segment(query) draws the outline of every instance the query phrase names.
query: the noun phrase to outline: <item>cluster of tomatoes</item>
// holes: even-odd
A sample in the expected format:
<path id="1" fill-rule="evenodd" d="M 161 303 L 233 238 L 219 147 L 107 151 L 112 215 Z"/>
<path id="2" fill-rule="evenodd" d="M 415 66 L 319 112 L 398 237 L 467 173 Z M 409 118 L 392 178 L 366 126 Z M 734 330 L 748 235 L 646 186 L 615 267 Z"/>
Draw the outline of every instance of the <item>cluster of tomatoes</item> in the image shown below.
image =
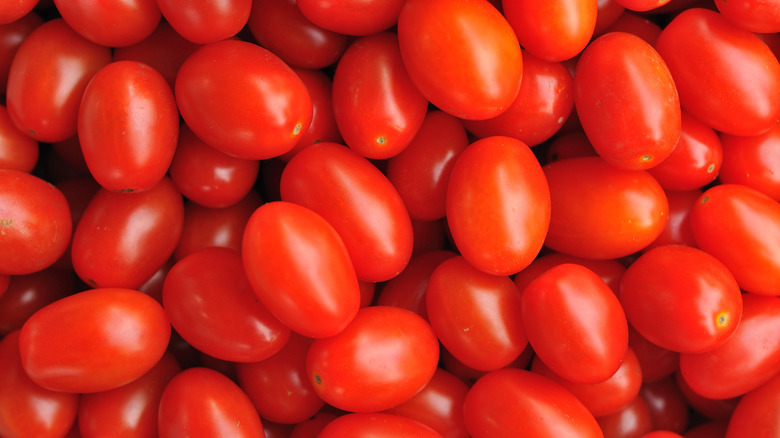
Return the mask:
<path id="1" fill-rule="evenodd" d="M 780 2 L 776 0 L 123 0 L 0 0 L 0 437 L 438 437 L 777 438 L 780 433 Z"/>

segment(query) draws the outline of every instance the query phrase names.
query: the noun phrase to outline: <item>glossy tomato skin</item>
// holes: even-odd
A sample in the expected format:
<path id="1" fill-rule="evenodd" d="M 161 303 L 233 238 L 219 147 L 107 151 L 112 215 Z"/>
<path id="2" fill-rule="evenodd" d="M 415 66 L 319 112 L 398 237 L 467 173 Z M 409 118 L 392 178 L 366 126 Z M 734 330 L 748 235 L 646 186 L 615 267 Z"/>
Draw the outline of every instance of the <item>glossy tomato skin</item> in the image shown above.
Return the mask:
<path id="1" fill-rule="evenodd" d="M 22 275 L 39 271 L 52 265 L 62 256 L 68 246 L 72 233 L 72 222 L 69 205 L 65 197 L 59 189 L 44 180 L 25 172 L 14 170 L 0 169 L 0 187 L 4 187 L 0 194 L 0 233 L 4 237 L 0 242 L 0 275 Z"/>
<path id="2" fill-rule="evenodd" d="M 35 29 L 43 23 L 43 19 L 35 12 L 32 12 L 19 19 L 5 24 L 0 24 L 0 94 L 6 94 L 6 88 L 10 66 L 14 56 L 23 40 Z"/>
<path id="3" fill-rule="evenodd" d="M 214 370 L 200 367 L 195 367 L 182 371 L 171 379 L 162 392 L 158 413 L 158 432 L 160 438 L 171 438 L 185 436 L 200 438 L 219 436 L 229 436 L 238 438 L 263 437 L 263 426 L 260 418 L 249 398 L 238 386 L 227 377 Z"/>
<path id="4" fill-rule="evenodd" d="M 451 174 L 446 196 L 447 221 L 455 245 L 466 260 L 479 270 L 496 275 L 511 275 L 526 267 L 536 256 L 541 248 L 550 220 L 550 202 L 548 186 L 538 162 L 528 146 L 515 138 L 497 136 L 484 138 L 469 145 L 458 158 Z"/>
<path id="5" fill-rule="evenodd" d="M 252 0 L 233 0 L 218 2 L 212 2 L 203 0 L 184 3 L 168 0 L 156 0 L 162 14 L 175 31 L 188 40 L 198 44 L 206 44 L 222 40 L 236 35 L 247 23 L 250 13 Z"/>
<path id="6" fill-rule="evenodd" d="M 780 12 L 774 3 L 758 0 L 754 0 L 729 3 L 723 0 L 719 0 L 714 3 L 721 15 L 740 28 L 751 32 L 760 33 L 773 33 L 780 32 Z"/>
<path id="7" fill-rule="evenodd" d="M 780 424 L 777 420 L 780 416 L 780 373 L 773 378 L 759 387 L 746 394 L 741 398 L 729 420 L 725 438 L 734 438 L 747 435 L 752 436 L 765 436 L 769 437 L 780 435 Z"/>
<path id="8" fill-rule="evenodd" d="M 645 434 L 653 431 L 652 417 L 645 401 L 641 396 L 637 396 L 624 408 L 614 413 L 596 418 L 605 438 L 640 438 Z"/>
<path id="9" fill-rule="evenodd" d="M 554 252 L 550 252 L 539 256 L 527 267 L 514 276 L 513 281 L 519 290 L 523 291 L 527 285 L 537 277 L 553 267 L 565 263 L 572 263 L 581 265 L 591 270 L 595 273 L 616 293 L 617 293 L 622 276 L 625 271 L 626 267 L 617 260 L 594 260 L 577 257 L 566 254 Z"/>
<path id="10" fill-rule="evenodd" d="M 44 387 L 59 391 L 85 393 L 105 391 L 127 384 L 146 373 L 160 360 L 168 344 L 171 328 L 163 308 L 152 298 L 136 290 L 116 288 L 100 288 L 74 294 L 48 305 L 31 316 L 20 330 L 20 349 L 24 369 L 33 381 Z"/>
<path id="11" fill-rule="evenodd" d="M 176 148 L 179 130 L 178 113 L 173 93 L 162 75 L 147 65 L 136 61 L 116 61 L 102 68 L 94 75 L 85 89 L 79 109 L 78 124 L 78 135 L 85 161 L 96 181 L 109 190 L 128 192 L 149 190 L 160 182 L 168 169 Z"/>
<path id="12" fill-rule="evenodd" d="M 780 64 L 768 47 L 753 34 L 737 27 L 715 11 L 695 8 L 683 11 L 666 26 L 657 41 L 656 48 L 671 72 L 678 90 L 682 107 L 695 117 L 716 130 L 735 135 L 757 135 L 767 131 L 780 120 L 780 101 L 773 97 L 780 94 Z"/>
<path id="13" fill-rule="evenodd" d="M 76 292 L 76 278 L 72 270 L 52 267 L 30 274 L 9 276 L 6 287 L 0 298 L 0 335 L 6 335 L 21 328 L 30 316 L 43 307 L 59 299 Z"/>
<path id="14" fill-rule="evenodd" d="M 19 0 L 11 2 L 9 1 L 3 3 L 3 9 L 0 13 L 0 25 L 8 24 L 21 19 L 30 13 L 38 5 L 38 0 Z"/>
<path id="15" fill-rule="evenodd" d="M 721 135 L 721 140 L 723 148 L 723 163 L 720 170 L 719 178 L 722 183 L 731 184 L 742 184 L 758 190 L 766 194 L 780 203 L 780 175 L 775 170 L 780 160 L 780 122 L 765 133 L 755 136 L 744 137 L 725 134 Z"/>
<path id="16" fill-rule="evenodd" d="M 352 322 L 340 333 L 329 338 L 317 339 L 310 347 L 307 358 L 307 374 L 315 390 L 325 402 L 339 409 L 354 412 L 373 412 L 388 409 L 407 401 L 425 387 L 435 373 L 439 358 L 439 343 L 430 325 L 418 315 L 408 310 L 389 306 L 372 306 L 360 310 Z"/>
<path id="17" fill-rule="evenodd" d="M 565 379 L 579 383 L 597 383 L 606 380 L 618 370 L 628 347 L 628 330 L 626 317 L 615 294 L 594 272 L 578 264 L 563 264 L 552 268 L 532 281 L 522 292 L 522 316 L 529 342 L 534 350 L 549 368 Z"/>
<path id="18" fill-rule="evenodd" d="M 352 413 L 335 418 L 323 428 L 317 436 L 321 438 L 338 438 L 348 436 L 370 436 L 376 438 L 391 438 L 401 436 L 411 436 L 423 438 L 439 438 L 444 436 L 418 421 L 401 416 L 385 413 Z"/>
<path id="19" fill-rule="evenodd" d="M 309 125 L 312 117 L 312 103 L 306 87 L 290 68 L 274 54 L 259 46 L 245 41 L 225 40 L 202 46 L 185 60 L 176 78 L 175 97 L 182 117 L 195 134 L 211 146 L 228 154 L 247 159 L 266 159 L 281 155 L 291 149 Z"/>
<path id="20" fill-rule="evenodd" d="M 546 377 L 525 370 L 506 368 L 491 372 L 482 377 L 470 388 L 464 403 L 464 417 L 467 428 L 473 438 L 493 437 L 530 436 L 583 437 L 603 437 L 594 418 L 577 398 L 557 383 Z"/>
<path id="21" fill-rule="evenodd" d="M 519 91 L 523 68 L 520 48 L 513 30 L 504 17 L 486 0 L 473 1 L 463 0 L 414 0 L 405 2 L 398 19 L 398 34 L 402 57 L 411 78 L 422 94 L 436 107 L 457 117 L 468 119 L 485 119 L 494 117 L 507 109 L 515 99 Z"/>
<path id="22" fill-rule="evenodd" d="M 323 0 L 297 0 L 297 5 L 303 15 L 317 25 L 335 32 L 348 35 L 369 35 L 384 31 L 395 25 L 404 2 L 403 0 L 349 0 L 345 1 Z"/>
<path id="23" fill-rule="evenodd" d="M 21 44 L 11 65 L 8 75 L 6 102 L 11 118 L 20 130 L 38 141 L 49 142 L 63 141 L 76 135 L 79 106 L 85 89 L 91 77 L 101 68 L 111 61 L 110 49 L 86 40 L 72 29 L 61 19 L 53 19 L 36 28 Z M 62 96 L 56 100 L 51 96 Z"/>
<path id="24" fill-rule="evenodd" d="M 650 168 L 661 162 L 672 153 L 679 139 L 681 130 L 681 115 L 680 102 L 672 75 L 663 60 L 653 47 L 640 38 L 628 33 L 614 32 L 599 37 L 584 50 L 577 63 L 574 75 L 574 101 L 582 127 L 598 154 L 608 163 L 622 169 L 641 170 Z M 626 102 L 636 102 L 627 106 Z"/>
<path id="25" fill-rule="evenodd" d="M 153 189 L 137 193 L 120 193 L 101 188 L 90 202 L 74 232 L 71 255 L 74 269 L 81 279 L 92 287 L 116 287 L 137 288 L 152 276 L 172 255 L 181 234 L 184 211 L 182 197 L 168 177 L 164 177 Z"/>
<path id="26" fill-rule="evenodd" d="M 689 216 L 694 238 L 699 248 L 713 255 L 725 265 L 735 277 L 740 287 L 749 292 L 767 295 L 780 295 L 780 204 L 757 190 L 737 184 L 722 184 L 705 191 L 694 205 Z"/>
<path id="27" fill-rule="evenodd" d="M 684 191 L 665 191 L 669 206 L 668 220 L 663 230 L 656 239 L 642 250 L 644 252 L 661 245 L 667 245 L 671 244 L 682 245 L 697 247 L 696 243 L 693 236 L 690 221 L 690 214 L 691 210 L 703 192 L 698 189 Z"/>
<path id="28" fill-rule="evenodd" d="M 0 341 L 0 413 L 0 435 L 9 438 L 20 438 L 33 436 L 45 438 L 63 437 L 75 422 L 78 410 L 79 394 L 55 391 L 41 387 L 30 379 L 25 372 L 20 357 L 19 343 L 20 331 L 13 331 Z"/>
<path id="29" fill-rule="evenodd" d="M 258 302 L 245 274 L 240 253 L 236 250 L 225 248 L 207 248 L 189 255 L 176 263 L 167 275 L 163 286 L 162 303 L 174 329 L 191 345 L 202 352 L 216 358 L 233 362 L 256 362 L 270 357 L 282 348 L 289 338 L 290 330 L 271 314 L 265 306 Z"/>
<path id="30" fill-rule="evenodd" d="M 282 200 L 307 207 L 325 218 L 338 233 L 348 251 L 359 281 L 385 281 L 398 275 L 408 263 L 411 256 L 413 241 L 411 220 L 400 196 L 385 175 L 368 160 L 346 147 L 331 143 L 319 143 L 303 150 L 290 160 L 282 173 L 280 187 Z"/>
<path id="31" fill-rule="evenodd" d="M 690 415 L 689 412 L 689 407 L 685 398 L 678 386 L 674 376 L 669 376 L 665 378 L 654 382 L 647 382 L 643 384 L 639 394 L 644 400 L 651 415 L 654 428 L 677 433 L 681 433 L 688 428 Z"/>
<path id="32" fill-rule="evenodd" d="M 333 103 L 335 119 L 347 146 L 366 158 L 383 159 L 396 155 L 407 147 L 421 127 L 429 104 L 412 82 L 402 61 L 397 35 L 391 31 L 358 38 L 348 47 L 338 62 L 333 79 Z"/>
<path id="33" fill-rule="evenodd" d="M 662 188 L 646 171 L 618 169 L 598 157 L 582 157 L 563 160 L 547 164 L 543 168 L 550 190 L 552 209 L 549 230 L 544 244 L 553 250 L 585 258 L 598 259 L 613 259 L 629 255 L 640 250 L 656 239 L 665 226 L 668 215 L 668 202 Z"/>
<path id="34" fill-rule="evenodd" d="M 134 44 L 142 40 L 154 31 L 161 19 L 161 12 L 155 0 L 134 0 L 123 2 L 108 2 L 97 4 L 87 0 L 54 0 L 58 11 L 69 25 L 84 38 L 106 47 L 120 47 Z"/>
<path id="35" fill-rule="evenodd" d="M 634 34 L 644 40 L 653 47 L 662 30 L 661 26 L 650 17 L 640 14 L 634 12 L 626 11 L 613 23 L 609 27 L 605 32 L 625 32 Z"/>
<path id="36" fill-rule="evenodd" d="M 640 334 L 629 323 L 629 346 L 634 352 L 639 360 L 642 371 L 642 379 L 645 383 L 659 380 L 674 374 L 679 369 L 679 353 L 668 350 L 658 346 L 649 341 Z"/>
<path id="37" fill-rule="evenodd" d="M 359 286 L 355 272 L 344 244 L 334 228 L 321 216 L 305 207 L 282 201 L 277 201 L 260 206 L 251 216 L 245 228 L 242 246 L 242 259 L 249 282 L 256 295 L 272 314 L 292 330 L 307 337 L 326 337 L 335 335 L 344 330 L 357 313 L 360 299 Z"/>
<path id="38" fill-rule="evenodd" d="M 6 107 L 0 105 L 0 169 L 10 169 L 30 173 L 34 168 L 38 160 L 39 154 L 39 146 L 38 142 L 21 132 L 11 120 Z"/>

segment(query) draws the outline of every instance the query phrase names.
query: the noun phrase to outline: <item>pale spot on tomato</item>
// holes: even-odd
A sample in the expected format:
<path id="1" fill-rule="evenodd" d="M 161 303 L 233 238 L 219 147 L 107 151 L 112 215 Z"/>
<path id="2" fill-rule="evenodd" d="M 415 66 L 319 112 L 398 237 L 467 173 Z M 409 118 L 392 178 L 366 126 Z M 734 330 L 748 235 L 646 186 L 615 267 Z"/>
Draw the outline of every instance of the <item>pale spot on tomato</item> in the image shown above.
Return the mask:
<path id="1" fill-rule="evenodd" d="M 728 321 L 728 317 L 726 312 L 722 312 L 717 315 L 716 322 L 716 326 L 721 327 L 725 326 Z"/>
<path id="2" fill-rule="evenodd" d="M 701 201 L 700 203 L 703 204 L 707 203 L 709 199 L 709 196 L 704 196 Z"/>
<path id="3" fill-rule="evenodd" d="M 387 140 L 386 139 L 384 136 L 379 136 L 381 137 L 377 137 L 376 142 L 376 143 L 381 145 L 382 144 L 386 143 Z"/>
<path id="4" fill-rule="evenodd" d="M 313 379 L 316 384 L 321 384 L 321 378 L 318 374 L 314 374 Z"/>
<path id="5" fill-rule="evenodd" d="M 301 132 L 302 128 L 302 124 L 301 123 L 297 123 L 299 124 L 296 124 L 293 130 L 293 135 L 297 135 Z"/>
<path id="6" fill-rule="evenodd" d="M 641 158 L 642 161 L 647 162 L 653 159 L 652 155 L 643 155 Z"/>
<path id="7" fill-rule="evenodd" d="M 714 164 L 710 164 L 707 169 L 707 173 L 712 173 L 714 171 L 715 167 L 715 165 Z"/>

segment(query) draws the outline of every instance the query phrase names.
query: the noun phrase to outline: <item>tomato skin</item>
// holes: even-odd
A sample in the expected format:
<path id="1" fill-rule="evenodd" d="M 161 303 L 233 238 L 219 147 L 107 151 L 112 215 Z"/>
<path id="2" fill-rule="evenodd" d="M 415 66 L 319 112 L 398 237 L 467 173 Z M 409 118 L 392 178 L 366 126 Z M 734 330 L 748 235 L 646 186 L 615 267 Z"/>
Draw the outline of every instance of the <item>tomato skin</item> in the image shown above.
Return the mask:
<path id="1" fill-rule="evenodd" d="M 529 342 L 536 353 L 548 367 L 566 380 L 578 383 L 597 383 L 606 380 L 618 370 L 628 347 L 628 330 L 626 317 L 615 294 L 594 272 L 578 264 L 563 264 L 552 268 L 532 281 L 522 292 L 522 316 Z"/>
<path id="2" fill-rule="evenodd" d="M 154 31 L 161 19 L 161 13 L 156 0 L 134 0 L 119 2 L 103 2 L 96 4 L 89 0 L 53 0 L 57 10 L 68 24 L 77 32 L 85 38 L 106 47 L 120 47 L 134 44 L 144 39 Z"/>
<path id="3" fill-rule="evenodd" d="M 758 190 L 768 195 L 776 201 L 780 202 L 780 175 L 775 171 L 780 160 L 780 122 L 765 133 L 755 136 L 745 137 L 722 134 L 721 139 L 723 150 L 723 163 L 721 167 L 719 177 L 721 182 L 727 184 L 742 184 Z"/>
<path id="4" fill-rule="evenodd" d="M 439 358 L 439 343 L 430 325 L 418 315 L 408 310 L 389 306 L 371 306 L 360 310 L 352 322 L 340 333 L 332 337 L 315 340 L 309 349 L 306 366 L 309 379 L 318 395 L 327 403 L 339 409 L 354 412 L 374 412 L 391 408 L 407 401 L 425 387 L 435 373 Z"/>
<path id="5" fill-rule="evenodd" d="M 25 371 L 32 380 L 43 387 L 59 391 L 85 393 L 105 391 L 124 385 L 143 375 L 159 361 L 166 349 L 170 336 L 171 328 L 163 308 L 152 298 L 136 290 L 116 288 L 100 288 L 78 293 L 49 304 L 32 315 L 22 327 L 19 341 L 22 361 Z"/>
<path id="6" fill-rule="evenodd" d="M 71 255 L 74 269 L 81 279 L 92 287 L 114 287 L 137 288 L 150 278 L 172 255 L 181 234 L 184 211 L 182 198 L 169 178 L 165 177 L 153 189 L 136 193 L 120 193 L 101 188 L 90 202 L 73 234 Z"/>
<path id="7" fill-rule="evenodd" d="M 644 40 L 653 47 L 662 30 L 660 26 L 650 18 L 640 14 L 626 11 L 625 13 L 621 14 L 617 20 L 610 25 L 606 32 L 625 32 L 634 34 Z"/>
<path id="8" fill-rule="evenodd" d="M 195 134 L 212 147 L 228 154 L 247 159 L 266 159 L 278 156 L 292 149 L 311 122 L 312 114 L 311 99 L 304 84 L 284 62 L 268 50 L 248 42 L 232 40 L 225 40 L 202 46 L 185 60 L 177 75 L 175 89 L 176 100 L 182 117 Z"/>
<path id="9" fill-rule="evenodd" d="M 729 418 L 732 414 L 741 396 L 737 396 L 724 399 L 715 399 L 709 398 L 695 392 L 685 380 L 682 375 L 679 369 L 674 375 L 678 387 L 686 400 L 688 405 L 696 412 L 707 418 L 715 420 L 721 420 Z"/>
<path id="10" fill-rule="evenodd" d="M 388 280 L 396 276 L 405 268 L 411 256 L 413 241 L 411 221 L 401 198 L 386 176 L 369 161 L 346 147 L 331 143 L 318 143 L 302 150 L 290 160 L 282 173 L 280 187 L 282 200 L 304 206 L 314 211 L 327 220 L 343 240 L 359 280 L 376 282 Z"/>
<path id="11" fill-rule="evenodd" d="M 651 415 L 653 425 L 655 429 L 660 429 L 672 432 L 681 433 L 688 428 L 689 420 L 689 406 L 681 391 L 678 387 L 674 376 L 670 376 L 654 382 L 647 382 L 643 384 L 639 394 L 644 400 Z"/>
<path id="12" fill-rule="evenodd" d="M 679 353 L 668 350 L 658 346 L 650 342 L 640 334 L 629 323 L 629 346 L 634 352 L 639 360 L 642 371 L 642 380 L 645 382 L 653 382 L 674 374 L 678 370 L 679 358 Z"/>
<path id="13" fill-rule="evenodd" d="M 452 171 L 446 194 L 446 215 L 453 241 L 464 258 L 477 269 L 495 275 L 508 275 L 516 273 L 531 263 L 541 249 L 550 220 L 550 202 L 548 186 L 538 162 L 528 146 L 516 139 L 496 136 L 484 138 L 469 145 L 458 158 Z"/>
<path id="14" fill-rule="evenodd" d="M 128 192 L 149 190 L 161 181 L 169 167 L 175 151 L 179 132 L 178 114 L 173 93 L 164 78 L 150 66 L 134 61 L 116 61 L 102 68 L 91 78 L 83 94 L 78 117 L 78 135 L 85 161 L 96 181 L 109 190 Z"/>
<path id="15" fill-rule="evenodd" d="M 519 91 L 523 68 L 520 48 L 513 30 L 504 17 L 487 0 L 411 0 L 404 3 L 398 19 L 398 34 L 401 54 L 410 77 L 422 94 L 436 107 L 457 117 L 465 119 L 485 119 L 494 117 L 507 109 L 515 99 Z"/>
<path id="16" fill-rule="evenodd" d="M 170 0 L 155 0 L 162 14 L 175 31 L 186 39 L 198 44 L 205 44 L 219 41 L 234 36 L 247 24 L 252 4 L 252 0 L 232 0 L 216 2 L 201 0 L 182 3 Z"/>
<path id="17" fill-rule="evenodd" d="M 525 370 L 505 368 L 485 374 L 470 388 L 464 403 L 464 417 L 467 428 L 473 438 L 524 436 L 554 436 L 562 438 L 571 437 L 603 437 L 594 418 L 577 398 L 557 383 L 546 377 Z"/>
<path id="18" fill-rule="evenodd" d="M 30 12 L 23 17 L 10 23 L 0 24 L 0 94 L 5 95 L 7 82 L 11 63 L 19 47 L 26 37 L 35 29 L 43 23 L 43 19 L 39 15 L 34 12 Z"/>
<path id="19" fill-rule="evenodd" d="M 679 139 L 681 130 L 681 117 L 680 102 L 672 75 L 659 54 L 647 43 L 635 35 L 619 32 L 612 32 L 599 37 L 584 50 L 577 62 L 573 80 L 575 106 L 583 129 L 597 152 L 608 163 L 622 169 L 641 170 L 648 169 L 661 162 L 672 153 Z M 625 105 L 630 101 L 636 105 Z"/>
<path id="20" fill-rule="evenodd" d="M 693 235 L 698 247 L 714 256 L 724 264 L 735 277 L 740 287 L 749 292 L 766 295 L 780 295 L 780 204 L 757 190 L 745 186 L 733 184 L 721 184 L 704 192 L 692 208 L 690 218 Z"/>
<path id="21" fill-rule="evenodd" d="M 741 398 L 729 420 L 725 438 L 736 438 L 742 436 L 765 436 L 769 437 L 780 435 L 780 424 L 777 420 L 780 416 L 780 373 L 773 378 L 759 387 L 746 394 Z"/>
<path id="22" fill-rule="evenodd" d="M 0 11 L 0 25 L 9 24 L 22 18 L 31 12 L 38 4 L 38 0 L 17 0 L 13 1 L 4 1 L 2 11 Z"/>
<path id="23" fill-rule="evenodd" d="M 39 154 L 39 146 L 38 142 L 22 133 L 13 123 L 5 106 L 0 105 L 0 169 L 10 169 L 30 173 L 34 168 L 38 160 Z"/>
<path id="24" fill-rule="evenodd" d="M 652 419 L 646 403 L 641 396 L 636 396 L 632 402 L 622 409 L 614 413 L 604 416 L 598 417 L 597 421 L 603 433 L 604 438 L 640 438 L 645 434 L 653 431 Z"/>
<path id="25" fill-rule="evenodd" d="M 350 0 L 346 1 L 322 0 L 297 0 L 297 5 L 303 15 L 317 25 L 335 32 L 348 35 L 370 35 L 384 31 L 395 25 L 404 2 L 403 0 Z"/>
<path id="26" fill-rule="evenodd" d="M 656 44 L 657 51 L 662 56 L 674 78 L 683 108 L 695 117 L 716 130 L 735 135 L 757 135 L 765 132 L 780 120 L 780 101 L 773 97 L 780 94 L 780 63 L 768 48 L 755 35 L 732 24 L 717 12 L 705 9 L 687 9 L 675 17 L 663 30 Z"/>
<path id="27" fill-rule="evenodd" d="M 565 263 L 572 263 L 581 265 L 591 270 L 595 273 L 617 294 L 621 278 L 626 269 L 625 266 L 616 260 L 594 260 L 577 257 L 561 253 L 551 252 L 538 257 L 527 267 L 514 276 L 513 281 L 519 290 L 523 291 L 527 285 L 537 277 L 553 267 Z"/>
<path id="28" fill-rule="evenodd" d="M 663 230 L 656 239 L 642 250 L 644 252 L 661 245 L 667 245 L 671 244 L 682 245 L 697 247 L 696 243 L 693 236 L 690 221 L 690 213 L 693 206 L 703 192 L 698 189 L 686 191 L 665 191 L 669 206 L 668 220 Z"/>
<path id="29" fill-rule="evenodd" d="M 671 0 L 614 0 L 619 4 L 627 9 L 634 11 L 641 11 L 639 12 L 649 11 L 667 4 Z"/>
<path id="30" fill-rule="evenodd" d="M 38 141 L 47 142 L 63 141 L 76 135 L 79 106 L 85 89 L 91 77 L 111 60 L 110 49 L 88 41 L 74 31 L 61 19 L 53 19 L 36 28 L 21 44 L 11 65 L 8 76 L 6 103 L 11 118 L 20 130 Z M 52 96 L 63 96 L 53 100 Z"/>
<path id="31" fill-rule="evenodd" d="M 549 229 L 544 245 L 556 251 L 590 259 L 614 259 L 629 255 L 640 250 L 655 240 L 662 231 L 667 221 L 668 213 L 668 201 L 660 185 L 645 171 L 618 169 L 597 157 L 583 157 L 562 160 L 547 164 L 543 168 L 550 190 L 552 210 Z"/>
<path id="32" fill-rule="evenodd" d="M 439 438 L 444 436 L 418 421 L 401 416 L 384 413 L 352 413 L 335 418 L 321 430 L 317 437 L 322 438 L 339 438 L 347 436 L 355 437 L 364 436 L 369 436 L 373 438 L 390 438 L 402 436 L 412 436 L 422 438 Z"/>
<path id="33" fill-rule="evenodd" d="M 260 417 L 246 394 L 231 380 L 218 372 L 207 368 L 195 367 L 182 371 L 171 379 L 163 391 L 160 402 L 158 414 L 158 430 L 160 438 L 171 438 L 185 436 L 193 438 L 202 438 L 218 436 L 229 436 L 237 438 L 263 437 L 263 427 Z"/>
<path id="34" fill-rule="evenodd" d="M 321 216 L 305 207 L 282 201 L 277 201 L 261 205 L 251 216 L 245 228 L 242 246 L 242 256 L 245 272 L 256 295 L 272 314 L 292 330 L 302 335 L 315 338 L 333 336 L 344 330 L 354 317 L 359 307 L 360 295 L 357 277 L 344 244 L 334 228 Z"/>
<path id="35" fill-rule="evenodd" d="M 760 33 L 773 33 L 780 32 L 780 11 L 778 11 L 776 2 L 759 0 L 746 0 L 738 2 L 728 2 L 723 0 L 719 0 L 714 2 L 721 15 L 740 28 L 751 32 Z"/>
<path id="36" fill-rule="evenodd" d="M 75 422 L 78 410 L 79 394 L 54 391 L 42 387 L 32 381 L 26 374 L 23 368 L 20 356 L 19 343 L 20 332 L 16 330 L 4 337 L 0 343 L 0 413 L 0 434 L 7 438 L 20 438 L 33 436 L 44 438 L 63 437 Z"/>

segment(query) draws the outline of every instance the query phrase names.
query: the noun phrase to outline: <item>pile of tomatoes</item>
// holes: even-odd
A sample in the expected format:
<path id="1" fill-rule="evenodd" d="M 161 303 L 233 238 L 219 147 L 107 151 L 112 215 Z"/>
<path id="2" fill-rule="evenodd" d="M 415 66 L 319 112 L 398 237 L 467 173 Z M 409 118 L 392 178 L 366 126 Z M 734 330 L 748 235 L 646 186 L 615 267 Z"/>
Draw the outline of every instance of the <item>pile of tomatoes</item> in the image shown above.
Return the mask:
<path id="1" fill-rule="evenodd" d="M 437 437 L 778 438 L 780 429 L 780 0 L 114 0 L 0 0 L 0 437 Z"/>

